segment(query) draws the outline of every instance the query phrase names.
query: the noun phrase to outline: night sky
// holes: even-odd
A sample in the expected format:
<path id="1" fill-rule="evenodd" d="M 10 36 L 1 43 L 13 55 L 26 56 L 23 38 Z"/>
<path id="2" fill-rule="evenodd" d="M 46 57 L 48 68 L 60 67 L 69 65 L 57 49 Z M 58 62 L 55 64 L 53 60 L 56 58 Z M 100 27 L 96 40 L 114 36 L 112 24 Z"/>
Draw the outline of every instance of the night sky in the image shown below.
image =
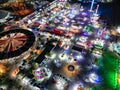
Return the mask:
<path id="1" fill-rule="evenodd" d="M 110 16 L 112 23 L 116 25 L 120 25 L 120 0 L 114 0 L 112 4 L 112 11 Z"/>
<path id="2" fill-rule="evenodd" d="M 99 11 L 102 16 L 106 18 L 107 18 L 107 20 L 109 23 L 110 24 L 113 26 L 117 26 L 120 25 L 120 0 L 113 0 L 113 2 L 111 3 L 99 3 L 100 5 Z M 78 1 L 77 0 L 73 0 L 74 3 Z M 91 2 L 90 4 L 89 2 L 89 8 L 90 6 Z"/>

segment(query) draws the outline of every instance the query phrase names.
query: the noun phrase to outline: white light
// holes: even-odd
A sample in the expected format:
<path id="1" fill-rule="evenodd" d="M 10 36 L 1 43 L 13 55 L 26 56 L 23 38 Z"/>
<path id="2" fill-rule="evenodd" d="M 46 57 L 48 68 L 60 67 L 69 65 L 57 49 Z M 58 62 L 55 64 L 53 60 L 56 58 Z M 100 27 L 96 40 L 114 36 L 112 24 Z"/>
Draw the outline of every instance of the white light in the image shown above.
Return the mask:
<path id="1" fill-rule="evenodd" d="M 63 90 L 64 88 L 62 83 L 58 81 L 56 85 L 58 89 L 59 89 Z"/>
<path id="2" fill-rule="evenodd" d="M 77 55 L 77 57 L 76 55 L 77 59 L 83 59 L 82 55 Z"/>
<path id="3" fill-rule="evenodd" d="M 0 88 L 4 88 L 2 89 L 7 90 L 7 85 L 0 85 Z"/>
<path id="4" fill-rule="evenodd" d="M 83 20 L 83 21 L 87 21 L 87 20 L 86 16 Z"/>
<path id="5" fill-rule="evenodd" d="M 42 90 L 37 87 L 32 87 L 33 90 Z"/>
<path id="6" fill-rule="evenodd" d="M 117 29 L 117 32 L 120 33 L 120 25 Z"/>
<path id="7" fill-rule="evenodd" d="M 51 59 L 54 59 L 56 55 L 55 52 L 51 57 Z"/>
<path id="8" fill-rule="evenodd" d="M 73 90 L 77 90 L 77 89 L 79 85 L 77 83 L 75 86 L 74 84 Z"/>
<path id="9" fill-rule="evenodd" d="M 89 81 L 92 83 L 97 83 L 98 80 L 99 82 L 99 76 L 97 74 L 93 73 L 92 72 L 89 76 Z"/>
<path id="10" fill-rule="evenodd" d="M 85 37 L 83 36 L 78 39 L 82 42 L 86 42 L 87 41 L 87 37 Z"/>
<path id="11" fill-rule="evenodd" d="M 78 83 L 74 84 L 72 89 L 69 90 L 78 90 L 79 88 L 82 89 L 83 88 L 83 84 L 81 83 Z"/>
<path id="12" fill-rule="evenodd" d="M 105 42 L 105 41 L 97 38 L 94 42 L 94 44 L 98 44 L 99 45 L 104 46 Z"/>
<path id="13" fill-rule="evenodd" d="M 66 80 L 65 80 L 62 78 L 58 76 L 55 77 L 57 78 L 55 78 L 57 82 L 56 85 L 56 87 L 60 90 L 64 90 L 65 87 L 67 83 Z"/>
<path id="14" fill-rule="evenodd" d="M 24 79 L 23 77 L 22 83 L 26 85 L 29 83 L 30 79 L 26 77 Z"/>

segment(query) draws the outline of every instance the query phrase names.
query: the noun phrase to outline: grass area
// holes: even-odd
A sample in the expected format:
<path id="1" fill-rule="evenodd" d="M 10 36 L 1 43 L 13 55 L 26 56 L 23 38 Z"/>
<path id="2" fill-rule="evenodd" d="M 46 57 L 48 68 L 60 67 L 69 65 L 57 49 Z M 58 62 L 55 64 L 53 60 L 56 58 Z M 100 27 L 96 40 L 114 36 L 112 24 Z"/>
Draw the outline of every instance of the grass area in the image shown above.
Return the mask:
<path id="1" fill-rule="evenodd" d="M 119 59 L 117 55 L 113 52 L 106 50 L 103 52 L 103 57 L 102 64 L 103 64 L 101 68 L 101 75 L 103 79 L 103 85 L 101 86 L 103 86 L 105 90 L 119 90 L 117 87 L 117 81 L 118 67 L 118 63 Z"/>

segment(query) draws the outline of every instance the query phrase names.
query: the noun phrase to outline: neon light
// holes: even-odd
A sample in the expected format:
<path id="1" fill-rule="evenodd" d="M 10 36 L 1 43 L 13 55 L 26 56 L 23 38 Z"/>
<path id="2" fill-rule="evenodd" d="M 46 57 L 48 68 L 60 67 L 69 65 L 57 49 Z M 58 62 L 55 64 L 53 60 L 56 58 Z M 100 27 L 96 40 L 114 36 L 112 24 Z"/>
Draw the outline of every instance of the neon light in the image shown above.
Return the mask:
<path id="1" fill-rule="evenodd" d="M 92 0 L 90 11 L 92 11 L 94 2 L 94 0 Z"/>
<path id="2" fill-rule="evenodd" d="M 98 13 L 99 5 L 97 5 L 96 12 L 95 11 L 96 15 Z"/>

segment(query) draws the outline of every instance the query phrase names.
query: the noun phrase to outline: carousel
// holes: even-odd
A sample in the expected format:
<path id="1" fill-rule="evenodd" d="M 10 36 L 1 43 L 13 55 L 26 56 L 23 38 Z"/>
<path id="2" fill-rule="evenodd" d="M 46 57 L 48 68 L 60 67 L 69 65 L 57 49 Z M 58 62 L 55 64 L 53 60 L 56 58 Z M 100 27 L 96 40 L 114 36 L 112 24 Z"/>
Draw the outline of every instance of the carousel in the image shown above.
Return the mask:
<path id="1" fill-rule="evenodd" d="M 31 46 L 32 48 L 32 46 L 34 43 L 35 39 L 35 35 L 31 32 L 27 30 L 21 29 L 14 29 L 16 30 L 11 30 L 3 32 L 0 34 L 0 60 L 5 59 L 7 59 L 15 57 L 20 55 L 26 51 L 28 51 Z"/>

